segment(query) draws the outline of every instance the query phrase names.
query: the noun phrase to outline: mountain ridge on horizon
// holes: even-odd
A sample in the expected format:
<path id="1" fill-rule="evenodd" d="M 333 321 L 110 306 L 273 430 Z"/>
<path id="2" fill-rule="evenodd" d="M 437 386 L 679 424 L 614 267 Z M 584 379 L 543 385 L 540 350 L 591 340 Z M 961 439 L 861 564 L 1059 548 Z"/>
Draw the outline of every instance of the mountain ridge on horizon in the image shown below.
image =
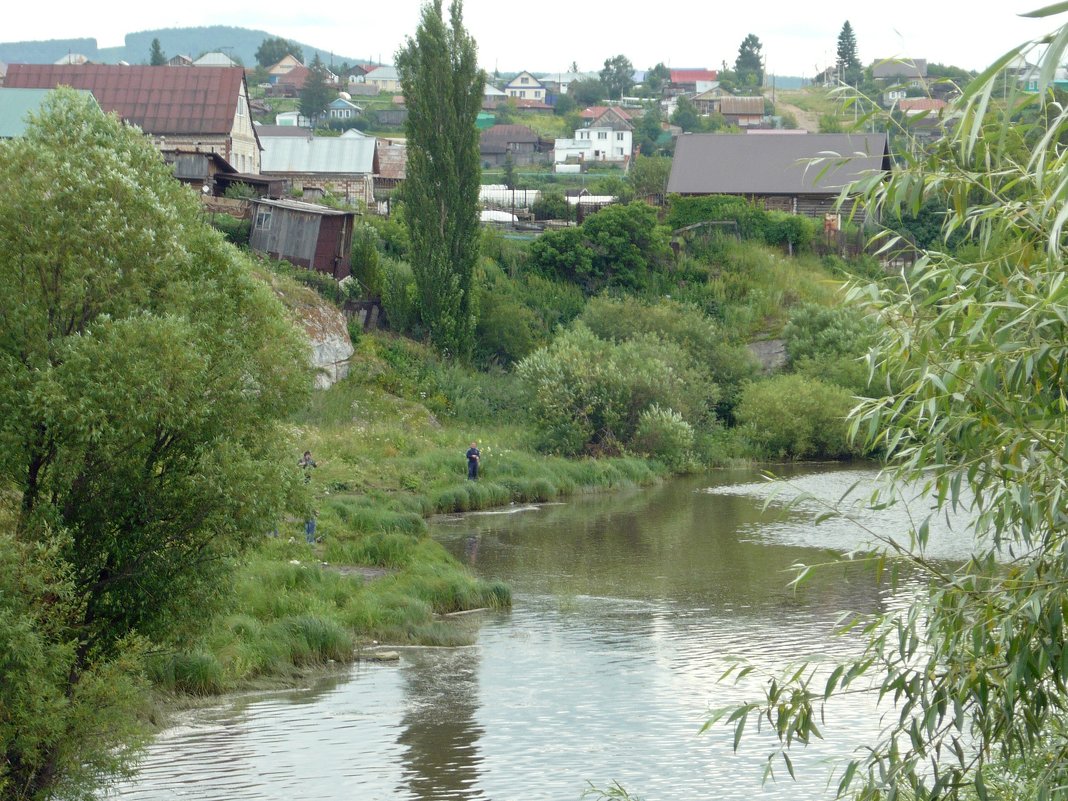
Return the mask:
<path id="1" fill-rule="evenodd" d="M 127 33 L 124 38 L 125 45 L 101 48 L 93 37 L 12 42 L 0 42 L 0 61 L 7 63 L 53 63 L 71 53 L 79 53 L 98 63 L 115 63 L 122 61 L 132 64 L 148 64 L 152 39 L 158 38 L 162 49 L 168 58 L 181 54 L 196 58 L 206 52 L 221 51 L 240 61 L 246 68 L 256 65 L 255 53 L 264 39 L 279 36 L 268 31 L 232 26 L 218 26 L 163 28 Z M 317 53 L 325 64 L 380 63 L 374 58 L 357 58 L 337 54 L 302 42 L 295 41 L 302 48 L 306 62 L 312 60 Z"/>

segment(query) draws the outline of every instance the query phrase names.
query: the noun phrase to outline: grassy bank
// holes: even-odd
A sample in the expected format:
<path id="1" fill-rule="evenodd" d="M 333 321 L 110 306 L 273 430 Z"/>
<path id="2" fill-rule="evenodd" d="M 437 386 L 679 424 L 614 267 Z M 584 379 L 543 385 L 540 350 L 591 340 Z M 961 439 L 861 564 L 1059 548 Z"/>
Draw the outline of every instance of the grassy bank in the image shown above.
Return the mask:
<path id="1" fill-rule="evenodd" d="M 507 374 L 491 375 L 441 363 L 426 347 L 385 334 L 361 337 L 349 378 L 315 395 L 292 423 L 296 450 L 311 450 L 318 464 L 307 485 L 294 488 L 293 515 L 279 523 L 237 566 L 232 594 L 218 600 L 218 611 L 207 631 L 151 661 L 150 676 L 160 690 L 204 696 L 245 687 L 291 681 L 312 670 L 357 659 L 362 648 L 372 643 L 456 645 L 472 641 L 471 623 L 444 617 L 456 611 L 510 606 L 510 590 L 499 582 L 478 580 L 429 537 L 426 518 L 432 514 L 480 509 L 516 502 L 546 501 L 573 494 L 653 483 L 666 472 L 661 466 L 635 458 L 569 460 L 535 453 L 522 423 L 513 421 L 516 407 L 515 378 Z M 464 452 L 473 439 L 481 444 L 484 470 L 480 482 L 467 482 Z M 320 542 L 310 545 L 305 542 L 304 515 L 315 514 Z M 286 285 L 294 297 L 308 290 Z"/>

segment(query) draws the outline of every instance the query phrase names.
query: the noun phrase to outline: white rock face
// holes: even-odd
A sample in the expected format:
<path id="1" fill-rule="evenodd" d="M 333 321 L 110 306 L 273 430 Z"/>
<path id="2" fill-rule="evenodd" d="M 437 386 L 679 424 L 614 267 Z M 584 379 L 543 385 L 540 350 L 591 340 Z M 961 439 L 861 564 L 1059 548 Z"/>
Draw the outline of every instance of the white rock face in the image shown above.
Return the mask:
<path id="1" fill-rule="evenodd" d="M 299 309 L 301 321 L 311 343 L 311 362 L 316 371 L 315 382 L 315 389 L 326 389 L 347 376 L 349 371 L 349 360 L 354 352 L 349 336 L 345 316 L 338 310 L 324 302 L 314 306 L 306 305 Z"/>

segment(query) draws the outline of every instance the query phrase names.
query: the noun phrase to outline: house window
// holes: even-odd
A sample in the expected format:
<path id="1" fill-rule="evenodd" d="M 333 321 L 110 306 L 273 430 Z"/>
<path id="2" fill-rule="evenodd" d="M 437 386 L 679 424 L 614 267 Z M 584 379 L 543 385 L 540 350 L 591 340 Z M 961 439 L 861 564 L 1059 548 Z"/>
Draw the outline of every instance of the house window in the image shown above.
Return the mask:
<path id="1" fill-rule="evenodd" d="M 597 138 L 600 140 L 606 140 L 607 138 L 607 132 L 603 131 L 601 131 L 597 133 Z"/>
<path id="2" fill-rule="evenodd" d="M 616 140 L 622 142 L 624 139 L 624 134 L 621 132 L 617 132 L 616 135 Z"/>
<path id="3" fill-rule="evenodd" d="M 520 90 L 519 95 L 520 98 L 526 98 L 526 91 L 524 90 Z"/>
<path id="4" fill-rule="evenodd" d="M 272 211 L 268 208 L 261 208 L 257 213 L 256 222 L 255 226 L 256 230 L 269 230 L 271 226 Z"/>
<path id="5" fill-rule="evenodd" d="M 529 79 L 526 77 L 521 77 L 520 82 L 520 83 L 525 85 L 529 83 Z"/>

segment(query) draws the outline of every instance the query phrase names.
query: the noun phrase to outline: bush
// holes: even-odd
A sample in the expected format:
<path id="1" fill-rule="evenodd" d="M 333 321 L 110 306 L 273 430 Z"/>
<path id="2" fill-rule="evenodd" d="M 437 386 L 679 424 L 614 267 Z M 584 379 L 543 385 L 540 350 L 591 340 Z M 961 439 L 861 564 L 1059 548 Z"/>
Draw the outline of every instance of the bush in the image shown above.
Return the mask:
<path id="1" fill-rule="evenodd" d="M 251 226 L 251 221 L 236 218 L 224 213 L 212 214 L 212 225 L 223 234 L 230 243 L 240 246 L 248 246 L 250 240 Z"/>
<path id="2" fill-rule="evenodd" d="M 776 211 L 768 211 L 740 197 L 725 195 L 711 195 L 698 197 L 672 196 L 667 221 L 670 228 L 677 229 L 701 222 L 712 221 L 732 221 L 737 223 L 739 235 L 745 239 L 796 251 L 809 251 L 817 233 L 817 222 L 812 218 Z"/>
<path id="3" fill-rule="evenodd" d="M 390 330 L 399 333 L 413 334 L 418 332 L 420 322 L 415 281 L 411 267 L 408 263 L 391 257 L 383 257 L 381 261 L 382 277 L 382 305 Z"/>
<path id="4" fill-rule="evenodd" d="M 877 332 L 876 321 L 855 308 L 842 306 L 828 307 L 816 304 L 806 304 L 794 310 L 783 332 L 789 366 L 795 371 L 823 381 L 837 384 L 857 394 L 862 393 L 868 386 L 868 370 L 862 360 L 873 342 Z"/>
<path id="5" fill-rule="evenodd" d="M 654 404 L 641 412 L 632 447 L 637 452 L 651 456 L 662 461 L 670 467 L 677 469 L 692 460 L 692 450 L 694 443 L 694 431 L 692 426 L 678 413 L 670 409 L 666 409 Z"/>
<path id="6" fill-rule="evenodd" d="M 853 404 L 850 393 L 842 388 L 799 375 L 783 375 L 751 384 L 744 391 L 736 411 L 736 417 L 746 436 L 763 455 L 769 458 L 841 458 L 860 454 L 848 441 L 846 417 Z"/>
<path id="7" fill-rule="evenodd" d="M 516 368 L 527 392 L 528 405 L 544 449 L 563 454 L 576 454 L 581 452 L 614 453 L 629 444 L 637 428 L 641 412 L 655 403 L 678 411 L 683 417 L 698 421 L 709 420 L 717 391 L 708 374 L 695 366 L 684 348 L 652 335 L 643 335 L 618 344 L 598 337 L 580 323 L 557 337 L 551 345 L 530 355 Z"/>
<path id="8" fill-rule="evenodd" d="M 731 336 L 697 307 L 672 300 L 661 300 L 650 305 L 632 297 L 617 298 L 599 297 L 591 300 L 581 315 L 581 319 L 597 336 L 620 342 L 644 334 L 651 334 L 676 344 L 685 349 L 694 363 L 703 365 L 720 391 L 715 411 L 720 418 L 729 420 L 744 384 L 757 375 L 760 366 L 743 344 L 729 341 Z"/>
<path id="9" fill-rule="evenodd" d="M 538 200 L 533 203 L 531 210 L 537 220 L 569 220 L 572 215 L 571 208 L 562 193 L 556 192 L 542 192 Z"/>
<path id="10" fill-rule="evenodd" d="M 666 261 L 668 254 L 666 231 L 657 222 L 655 209 L 642 201 L 626 204 L 613 204 L 588 217 L 580 227 L 546 233 L 531 245 L 530 264 L 543 275 L 578 283 L 589 295 L 608 285 L 640 290 L 648 285 L 650 272 Z"/>
<path id="11" fill-rule="evenodd" d="M 357 225 L 353 233 L 351 249 L 352 278 L 358 283 L 362 297 L 375 300 L 381 299 L 383 291 L 384 277 L 379 257 L 377 232 L 371 225 Z"/>

